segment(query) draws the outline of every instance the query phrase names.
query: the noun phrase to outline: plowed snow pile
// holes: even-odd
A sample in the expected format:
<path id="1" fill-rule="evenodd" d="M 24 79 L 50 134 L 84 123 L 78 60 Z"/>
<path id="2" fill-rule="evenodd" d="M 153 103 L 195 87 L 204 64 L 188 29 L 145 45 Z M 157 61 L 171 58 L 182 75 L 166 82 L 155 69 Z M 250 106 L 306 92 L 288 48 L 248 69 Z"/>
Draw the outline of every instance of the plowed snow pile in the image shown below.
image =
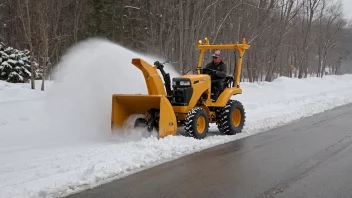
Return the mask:
<path id="1" fill-rule="evenodd" d="M 128 137 L 110 137 L 110 122 L 111 94 L 116 93 L 146 93 L 146 87 L 142 73 L 130 63 L 133 58 L 141 58 L 150 63 L 162 59 L 138 54 L 108 41 L 97 39 L 92 39 L 79 44 L 68 51 L 60 64 L 55 79 L 55 83 L 49 83 L 45 92 L 29 90 L 29 84 L 15 85 L 0 81 L 0 197 L 60 197 L 89 188 L 180 157 L 201 150 L 261 132 L 267 129 L 338 106 L 352 102 L 352 75 L 334 76 L 327 76 L 323 78 L 293 79 L 281 77 L 270 83 L 242 83 L 243 95 L 234 97 L 243 103 L 247 113 L 247 122 L 243 133 L 233 136 L 220 135 L 216 130 L 216 126 L 212 126 L 212 132 L 203 140 L 197 140 L 181 136 L 169 137 L 159 140 L 154 136 L 147 137 L 141 132 L 137 132 Z M 172 69 L 171 65 L 166 65 L 166 70 L 173 76 L 177 76 L 177 72 Z"/>

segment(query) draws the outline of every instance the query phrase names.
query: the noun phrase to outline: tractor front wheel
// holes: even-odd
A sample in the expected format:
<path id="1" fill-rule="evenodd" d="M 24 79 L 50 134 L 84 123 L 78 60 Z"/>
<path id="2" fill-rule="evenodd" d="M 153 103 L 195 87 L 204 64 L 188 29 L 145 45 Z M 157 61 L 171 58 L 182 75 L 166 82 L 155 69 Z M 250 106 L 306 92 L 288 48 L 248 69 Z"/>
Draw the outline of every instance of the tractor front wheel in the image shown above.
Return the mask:
<path id="1" fill-rule="evenodd" d="M 241 132 L 244 126 L 246 116 L 245 115 L 245 111 L 243 106 L 239 101 L 233 100 L 229 100 L 226 105 L 226 106 L 222 108 L 219 112 L 220 113 L 219 118 L 218 129 L 223 133 L 227 135 L 233 135 Z"/>
<path id="2" fill-rule="evenodd" d="M 203 108 L 197 107 L 189 111 L 186 117 L 185 124 L 185 131 L 188 136 L 193 137 L 197 139 L 204 139 L 209 129 L 209 121 L 208 116 L 206 112 Z"/>

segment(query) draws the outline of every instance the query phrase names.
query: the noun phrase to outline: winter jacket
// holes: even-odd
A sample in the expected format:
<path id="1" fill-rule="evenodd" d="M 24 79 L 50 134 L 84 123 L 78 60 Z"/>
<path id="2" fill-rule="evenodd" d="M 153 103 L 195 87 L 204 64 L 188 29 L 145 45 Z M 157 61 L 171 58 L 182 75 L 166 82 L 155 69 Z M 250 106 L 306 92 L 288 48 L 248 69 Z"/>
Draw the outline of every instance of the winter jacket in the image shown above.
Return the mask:
<path id="1" fill-rule="evenodd" d="M 227 74 L 227 68 L 226 64 L 222 61 L 217 65 L 215 65 L 213 61 L 209 63 L 205 66 L 205 68 L 210 69 L 217 70 L 217 73 L 216 71 L 215 76 L 212 76 L 212 79 L 219 79 L 226 78 Z"/>

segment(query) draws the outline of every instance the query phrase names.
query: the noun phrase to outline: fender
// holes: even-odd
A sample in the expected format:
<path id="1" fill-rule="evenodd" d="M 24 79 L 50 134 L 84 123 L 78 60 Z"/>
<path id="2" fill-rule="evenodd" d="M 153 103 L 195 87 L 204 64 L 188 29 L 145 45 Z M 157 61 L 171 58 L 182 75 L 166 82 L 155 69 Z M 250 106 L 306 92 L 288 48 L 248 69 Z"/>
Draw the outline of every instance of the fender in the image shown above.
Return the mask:
<path id="1" fill-rule="evenodd" d="M 213 103 L 209 106 L 220 107 L 224 107 L 227 103 L 228 101 L 233 95 L 242 94 L 242 89 L 240 88 L 226 88 L 220 95 L 215 103 Z"/>

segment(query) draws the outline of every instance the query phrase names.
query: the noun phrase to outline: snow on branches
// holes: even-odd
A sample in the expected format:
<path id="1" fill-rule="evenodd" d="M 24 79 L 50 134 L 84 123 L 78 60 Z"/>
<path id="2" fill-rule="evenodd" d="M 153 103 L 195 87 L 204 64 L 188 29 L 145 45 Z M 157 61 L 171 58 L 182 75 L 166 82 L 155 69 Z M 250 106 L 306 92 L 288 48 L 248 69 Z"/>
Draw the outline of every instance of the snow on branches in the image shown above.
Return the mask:
<path id="1" fill-rule="evenodd" d="M 30 58 L 30 54 L 29 50 L 20 51 L 20 50 L 12 48 L 13 47 L 7 47 L 2 43 L 0 43 L 0 80 L 3 80 L 8 82 L 17 83 L 25 83 L 29 82 L 30 79 L 32 74 L 31 74 L 30 70 L 31 65 Z M 42 76 L 42 72 L 39 68 L 39 66 L 35 61 L 33 65 L 35 73 L 34 76 L 35 79 L 40 79 Z"/>

